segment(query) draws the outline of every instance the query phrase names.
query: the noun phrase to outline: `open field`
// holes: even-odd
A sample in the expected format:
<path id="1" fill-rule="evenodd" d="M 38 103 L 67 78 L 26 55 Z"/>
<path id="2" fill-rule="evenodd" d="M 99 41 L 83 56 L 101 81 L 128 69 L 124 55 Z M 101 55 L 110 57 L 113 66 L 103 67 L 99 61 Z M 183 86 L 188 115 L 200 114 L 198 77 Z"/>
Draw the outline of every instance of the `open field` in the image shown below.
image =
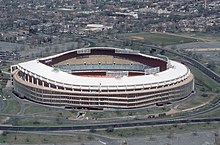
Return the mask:
<path id="1" fill-rule="evenodd" d="M 36 119 L 32 118 L 28 118 L 16 119 L 11 119 L 7 121 L 7 124 L 11 124 L 17 126 L 54 126 L 69 125 L 80 125 L 80 122 L 72 123 L 65 123 L 63 122 L 58 118 L 53 121 L 45 119 L 37 119 L 37 116 Z"/>
<path id="2" fill-rule="evenodd" d="M 4 117 L 0 116 L 0 124 L 6 121 L 7 119 L 7 117 Z"/>
<path id="3" fill-rule="evenodd" d="M 3 132 L 0 136 L 0 143 L 18 144 L 39 144 L 56 143 L 67 143 L 86 142 L 95 141 L 95 139 L 93 137 L 89 136 L 77 135 L 79 136 L 73 136 L 55 135 L 38 134 L 24 133 L 19 133 L 7 132 Z"/>
<path id="4" fill-rule="evenodd" d="M 203 118 L 207 118 L 216 117 L 220 117 L 220 108 L 218 108 L 218 109 L 204 114 L 198 116 L 198 117 Z M 220 96 L 219 95 L 219 97 L 220 97 Z"/>
<path id="5" fill-rule="evenodd" d="M 7 98 L 7 103 L 6 101 L 7 104 L 5 108 L 3 109 L 2 113 L 7 114 L 16 114 L 20 111 L 20 107 L 19 102 L 18 102 L 13 98 Z"/>
<path id="6" fill-rule="evenodd" d="M 201 96 L 204 94 L 200 95 L 193 96 L 195 97 L 193 99 L 186 103 L 180 104 L 177 108 L 181 110 L 189 109 L 190 108 L 194 108 L 205 105 L 211 102 L 211 101 L 216 97 L 211 94 L 206 94 L 205 96 Z"/>
<path id="7" fill-rule="evenodd" d="M 71 112 L 67 110 L 63 109 L 58 109 L 50 107 L 42 106 L 43 105 L 31 104 L 25 104 L 24 111 L 25 109 L 24 114 L 29 115 L 36 115 L 51 116 L 58 117 L 69 118 L 71 117 L 75 118 L 77 114 L 76 112 Z"/>
<path id="8" fill-rule="evenodd" d="M 181 35 L 189 36 L 194 38 L 197 39 L 203 39 L 209 41 L 220 41 L 220 34 L 219 33 L 213 34 L 215 33 L 207 33 L 198 32 L 194 33 L 178 33 Z"/>
<path id="9" fill-rule="evenodd" d="M 98 112 L 94 112 L 90 111 L 86 113 L 86 117 L 93 118 L 108 118 L 117 117 L 130 116 L 143 115 L 154 114 L 166 112 L 170 110 L 170 108 L 168 107 L 159 107 L 157 108 L 147 108 L 143 109 L 129 110 L 124 110 L 110 111 Z"/>
<path id="10" fill-rule="evenodd" d="M 194 42 L 197 42 L 198 40 L 193 38 L 189 38 L 184 36 L 177 36 L 167 33 L 158 33 L 145 32 L 141 33 L 133 33 L 121 34 L 120 33 L 119 38 L 133 40 L 143 41 L 153 45 L 157 45 L 162 46 L 178 44 Z"/>
<path id="11" fill-rule="evenodd" d="M 151 135 L 171 134 L 176 133 L 194 132 L 208 130 L 219 128 L 220 124 L 220 123 L 202 123 L 198 124 L 190 124 L 172 125 L 159 126 L 145 127 L 128 128 L 124 129 L 113 129 L 112 131 L 106 130 L 96 130 L 95 133 L 97 134 L 110 136 L 115 137 L 137 137 Z"/>
<path id="12" fill-rule="evenodd" d="M 209 78 L 204 74 L 194 67 L 190 66 L 188 66 L 198 82 L 199 85 L 200 83 L 200 87 L 205 88 L 207 88 L 209 92 L 210 91 L 216 91 L 218 90 L 219 92 L 220 88 L 220 85 L 216 83 L 216 82 Z"/>

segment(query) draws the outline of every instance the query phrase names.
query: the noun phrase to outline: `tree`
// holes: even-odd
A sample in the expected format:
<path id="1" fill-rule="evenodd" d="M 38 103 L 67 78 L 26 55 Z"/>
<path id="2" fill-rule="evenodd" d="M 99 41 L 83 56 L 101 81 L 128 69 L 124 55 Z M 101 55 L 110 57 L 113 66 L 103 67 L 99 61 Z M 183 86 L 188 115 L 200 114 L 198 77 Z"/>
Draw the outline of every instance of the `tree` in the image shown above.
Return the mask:
<path id="1" fill-rule="evenodd" d="M 3 131 L 2 136 L 7 136 L 9 132 L 5 131 Z"/>
<path id="2" fill-rule="evenodd" d="M 91 135 L 88 135 L 87 138 L 89 140 L 93 140 L 95 138 Z"/>
<path id="3" fill-rule="evenodd" d="M 29 138 L 26 138 L 26 142 L 29 142 L 30 141 Z"/>
<path id="4" fill-rule="evenodd" d="M 208 94 L 204 93 L 200 96 L 204 97 L 208 97 Z"/>
<path id="5" fill-rule="evenodd" d="M 209 61 L 207 65 L 208 68 L 213 69 L 216 67 L 216 63 L 213 61 Z"/>
<path id="6" fill-rule="evenodd" d="M 115 129 L 111 126 L 109 127 L 104 131 L 109 132 L 113 132 L 114 130 Z"/>
<path id="7" fill-rule="evenodd" d="M 165 50 L 161 50 L 160 53 L 162 55 L 164 55 L 165 54 Z"/>
<path id="8" fill-rule="evenodd" d="M 172 50 L 176 50 L 177 48 L 177 46 L 176 45 L 172 45 L 171 48 Z"/>
<path id="9" fill-rule="evenodd" d="M 92 133 L 95 133 L 97 131 L 94 129 L 90 129 L 91 134 Z"/>

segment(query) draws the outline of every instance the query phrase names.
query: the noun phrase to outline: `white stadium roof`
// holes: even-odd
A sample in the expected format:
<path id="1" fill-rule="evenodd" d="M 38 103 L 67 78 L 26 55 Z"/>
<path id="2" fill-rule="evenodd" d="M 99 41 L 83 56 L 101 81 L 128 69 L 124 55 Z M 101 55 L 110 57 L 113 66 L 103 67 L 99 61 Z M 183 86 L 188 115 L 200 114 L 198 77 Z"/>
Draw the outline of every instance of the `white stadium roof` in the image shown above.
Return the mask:
<path id="1" fill-rule="evenodd" d="M 56 71 L 53 67 L 51 67 L 39 62 L 38 60 L 33 60 L 31 61 L 26 62 L 22 63 L 19 63 L 18 66 L 20 70 L 28 72 L 29 74 L 39 78 L 42 79 L 46 80 L 50 82 L 66 85 L 71 85 L 76 86 L 74 85 L 87 86 L 103 86 L 116 87 L 134 85 L 139 85 L 144 84 L 148 85 L 160 83 L 168 83 L 175 82 L 179 79 L 182 79 L 187 77 L 190 73 L 189 69 L 184 65 L 180 63 L 174 61 L 170 61 L 172 67 L 168 68 L 167 70 L 154 74 L 138 76 L 125 77 L 119 78 L 103 78 L 87 77 L 83 77 L 75 75 L 69 74 L 60 70 Z"/>

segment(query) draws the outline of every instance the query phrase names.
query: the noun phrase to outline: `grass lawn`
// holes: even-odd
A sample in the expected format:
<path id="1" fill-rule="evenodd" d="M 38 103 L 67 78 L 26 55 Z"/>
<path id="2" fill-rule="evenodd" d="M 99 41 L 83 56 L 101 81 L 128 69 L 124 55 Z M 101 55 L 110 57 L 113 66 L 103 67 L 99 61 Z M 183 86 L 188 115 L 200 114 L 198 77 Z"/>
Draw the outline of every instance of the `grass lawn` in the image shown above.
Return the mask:
<path id="1" fill-rule="evenodd" d="M 53 126 L 68 125 L 75 125 L 75 123 L 65 123 L 65 124 L 61 121 L 59 119 L 55 119 L 54 121 L 43 119 L 36 119 L 24 118 L 22 119 L 10 119 L 8 122 L 7 120 L 7 124 L 11 124 L 17 126 Z"/>
<path id="2" fill-rule="evenodd" d="M 195 77 L 199 82 L 200 85 L 205 87 L 208 88 L 209 91 L 218 90 L 220 90 L 220 85 L 218 84 L 213 80 L 209 78 L 204 74 L 201 72 L 196 68 L 188 65 L 188 66 Z"/>
<path id="3" fill-rule="evenodd" d="M 212 40 L 216 41 L 220 41 L 220 34 L 218 33 L 215 34 L 211 33 L 195 32 L 197 33 L 178 33 L 182 35 L 187 35 L 193 37 L 195 37 L 195 40 L 197 38 L 206 39 L 210 41 L 214 41 Z"/>
<path id="4" fill-rule="evenodd" d="M 212 111 L 198 116 L 196 117 L 200 118 L 207 118 L 220 117 L 220 108 L 217 109 Z M 220 96 L 220 95 L 218 96 L 219 98 Z"/>
<path id="5" fill-rule="evenodd" d="M 140 115 L 155 114 L 169 111 L 171 109 L 168 107 L 160 107 L 158 108 L 150 108 L 144 109 L 130 110 L 116 111 L 118 110 L 114 111 L 110 111 L 96 112 L 88 112 L 86 113 L 86 117 L 93 118 L 105 118 L 118 117 L 129 116 Z"/>
<path id="6" fill-rule="evenodd" d="M 220 63 L 217 63 L 215 68 L 213 69 L 212 70 L 218 74 L 220 75 Z M 219 52 L 220 54 L 220 51 Z"/>
<path id="7" fill-rule="evenodd" d="M 203 104 L 205 105 L 205 103 L 208 103 L 212 101 L 210 100 L 213 100 L 215 96 L 214 96 L 211 94 L 206 94 L 208 95 L 204 97 L 200 95 L 195 96 L 191 101 L 183 104 L 180 104 L 178 107 L 178 109 L 182 110 L 195 107 Z"/>
<path id="8" fill-rule="evenodd" d="M 24 133 L 18 133 L 8 132 L 4 132 L 4 133 L 0 135 L 0 143 L 18 144 L 39 144 L 56 143 L 66 143 L 83 142 L 93 141 L 96 140 L 92 137 L 82 135 L 74 136 L 55 135 L 38 134 Z"/>
<path id="9" fill-rule="evenodd" d="M 25 111 L 24 114 L 31 115 L 38 115 L 47 116 L 62 117 L 67 118 L 71 117 L 75 117 L 76 115 L 76 113 L 73 113 L 67 110 L 62 109 L 58 109 L 50 107 L 48 107 L 40 105 L 29 104 L 27 105 L 26 103 L 25 107 Z"/>
<path id="10" fill-rule="evenodd" d="M 4 117 L 0 116 L 0 124 L 6 120 L 6 117 Z"/>
<path id="11" fill-rule="evenodd" d="M 145 32 L 141 33 L 132 33 L 120 34 L 119 37 L 120 38 L 132 40 L 137 40 L 146 42 L 150 44 L 164 46 L 168 45 L 172 45 L 186 43 L 193 42 L 197 42 L 197 39 L 189 38 L 178 36 L 171 35 L 166 33 L 154 33 L 148 32 Z"/>
<path id="12" fill-rule="evenodd" d="M 19 101 L 18 103 L 15 99 L 11 98 L 7 98 L 7 103 L 6 101 L 7 105 L 5 109 L 4 107 L 4 111 L 3 109 L 2 113 L 7 114 L 17 114 L 20 110 L 20 106 Z"/>

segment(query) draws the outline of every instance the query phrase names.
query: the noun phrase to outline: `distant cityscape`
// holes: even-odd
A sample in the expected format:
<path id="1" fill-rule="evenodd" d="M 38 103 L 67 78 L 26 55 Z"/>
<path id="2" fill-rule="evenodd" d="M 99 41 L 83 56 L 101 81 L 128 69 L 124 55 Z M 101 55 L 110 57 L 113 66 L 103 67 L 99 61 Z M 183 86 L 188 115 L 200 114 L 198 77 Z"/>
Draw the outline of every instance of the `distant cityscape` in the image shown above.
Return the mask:
<path id="1" fill-rule="evenodd" d="M 208 32 L 215 33 L 220 31 L 220 1 L 216 0 L 209 1 L 199 0 L 143 0 L 118 0 L 114 1 L 106 0 L 67 0 L 63 1 L 51 0 L 44 1 L 40 0 L 32 0 L 14 1 L 0 0 L 0 41 L 13 42 L 24 44 L 34 44 L 36 45 L 61 41 L 67 37 L 73 37 L 76 35 L 82 35 L 84 36 L 104 31 L 105 33 L 117 35 L 117 33 L 130 32 L 142 32 L 146 31 L 155 32 Z"/>

